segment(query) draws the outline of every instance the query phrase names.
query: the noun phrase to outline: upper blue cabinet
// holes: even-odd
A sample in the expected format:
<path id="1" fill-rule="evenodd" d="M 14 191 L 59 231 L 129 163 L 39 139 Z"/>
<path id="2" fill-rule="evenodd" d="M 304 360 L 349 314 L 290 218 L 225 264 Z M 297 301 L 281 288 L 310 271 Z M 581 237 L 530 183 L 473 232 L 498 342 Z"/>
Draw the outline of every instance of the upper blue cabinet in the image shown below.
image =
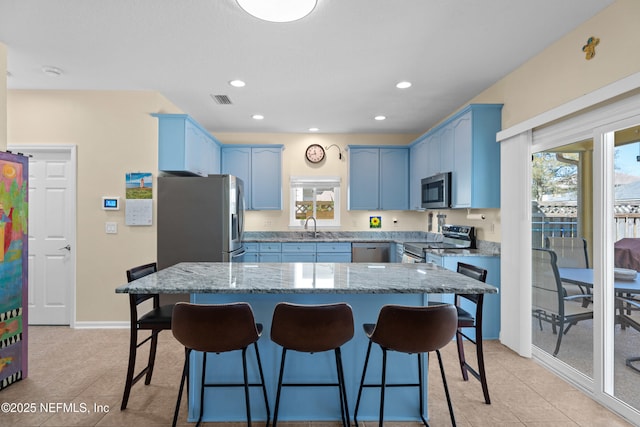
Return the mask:
<path id="1" fill-rule="evenodd" d="M 159 128 L 158 161 L 158 170 L 177 174 L 205 176 L 220 173 L 220 154 L 221 144 L 209 133 L 190 117 L 184 114 L 151 114 L 158 118 Z"/>
<path id="2" fill-rule="evenodd" d="M 407 147 L 367 146 L 349 145 L 349 178 L 348 197 L 350 210 L 409 210 L 409 187 L 408 183 L 409 175 L 409 152 Z"/>
<path id="3" fill-rule="evenodd" d="M 221 173 L 235 175 L 244 180 L 245 188 L 246 208 L 252 210 L 282 210 L 282 153 L 283 145 L 224 145 L 221 151 Z"/>
<path id="4" fill-rule="evenodd" d="M 420 196 L 420 179 L 444 172 L 452 172 L 452 208 L 500 208 L 500 147 L 495 135 L 501 130 L 501 116 L 502 104 L 472 104 L 416 140 L 410 147 L 410 203 L 411 209 L 421 209 Z"/>

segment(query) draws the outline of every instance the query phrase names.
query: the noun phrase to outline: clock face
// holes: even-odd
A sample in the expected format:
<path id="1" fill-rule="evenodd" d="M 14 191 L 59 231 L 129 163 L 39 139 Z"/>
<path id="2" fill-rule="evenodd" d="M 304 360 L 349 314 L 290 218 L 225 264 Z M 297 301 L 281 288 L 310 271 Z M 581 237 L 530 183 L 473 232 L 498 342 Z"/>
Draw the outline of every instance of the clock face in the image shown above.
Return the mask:
<path id="1" fill-rule="evenodd" d="M 307 148 L 306 153 L 306 157 L 310 162 L 314 163 L 318 163 L 323 160 L 325 156 L 325 152 L 322 146 L 316 144 L 312 144 Z"/>

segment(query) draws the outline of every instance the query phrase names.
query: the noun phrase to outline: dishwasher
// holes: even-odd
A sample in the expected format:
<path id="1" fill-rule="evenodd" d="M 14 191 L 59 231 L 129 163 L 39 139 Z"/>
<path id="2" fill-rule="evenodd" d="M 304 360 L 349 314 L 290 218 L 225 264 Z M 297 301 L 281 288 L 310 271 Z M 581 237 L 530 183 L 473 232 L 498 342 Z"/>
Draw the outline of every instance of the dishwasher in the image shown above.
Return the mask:
<path id="1" fill-rule="evenodd" d="M 352 262 L 387 263 L 390 261 L 390 243 L 378 242 L 363 242 L 361 243 L 352 243 Z"/>

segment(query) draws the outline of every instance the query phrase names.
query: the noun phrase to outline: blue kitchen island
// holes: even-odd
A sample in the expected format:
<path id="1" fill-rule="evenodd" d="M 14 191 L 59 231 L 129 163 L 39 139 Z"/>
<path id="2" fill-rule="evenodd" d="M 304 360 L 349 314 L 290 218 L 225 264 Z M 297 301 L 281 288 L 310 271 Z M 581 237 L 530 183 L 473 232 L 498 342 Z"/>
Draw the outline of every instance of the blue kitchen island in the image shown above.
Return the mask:
<path id="1" fill-rule="evenodd" d="M 351 415 L 354 407 L 367 346 L 367 339 L 362 330 L 362 323 L 375 323 L 380 308 L 385 304 L 426 305 L 430 294 L 474 293 L 498 293 L 497 288 L 433 264 L 302 263 L 217 263 L 198 262 L 177 264 L 118 288 L 116 293 L 190 293 L 191 303 L 216 304 L 243 301 L 251 304 L 257 322 L 264 324 L 264 331 L 258 343 L 262 360 L 272 414 L 275 398 L 281 349 L 269 339 L 273 306 L 282 301 L 305 304 L 347 302 L 352 306 L 356 328 L 354 338 L 342 347 L 346 385 Z M 306 421 L 339 420 L 340 406 L 337 390 L 332 387 L 285 388 L 281 396 L 279 421 Z M 335 382 L 335 364 L 333 352 L 314 354 L 292 352 L 287 359 L 284 382 Z M 244 421 L 246 416 L 242 388 L 206 388 L 203 421 Z M 385 420 L 418 421 L 418 395 L 415 388 L 388 388 L 385 400 Z M 207 367 L 207 382 L 242 382 L 241 356 L 233 352 L 209 357 Z M 388 383 L 415 382 L 418 372 L 417 357 L 389 352 L 387 375 Z M 195 421 L 199 412 L 201 354 L 193 352 L 189 385 L 189 421 Z M 358 418 L 363 421 L 378 419 L 379 389 L 369 388 L 364 391 Z M 252 419 L 267 419 L 259 388 L 251 388 Z M 380 381 L 381 351 L 373 348 L 366 381 Z M 253 351 L 248 351 L 250 382 L 258 382 L 257 367 Z M 176 379 L 180 376 L 182 364 L 177 362 L 175 370 Z M 447 375 L 459 375 L 457 370 Z"/>

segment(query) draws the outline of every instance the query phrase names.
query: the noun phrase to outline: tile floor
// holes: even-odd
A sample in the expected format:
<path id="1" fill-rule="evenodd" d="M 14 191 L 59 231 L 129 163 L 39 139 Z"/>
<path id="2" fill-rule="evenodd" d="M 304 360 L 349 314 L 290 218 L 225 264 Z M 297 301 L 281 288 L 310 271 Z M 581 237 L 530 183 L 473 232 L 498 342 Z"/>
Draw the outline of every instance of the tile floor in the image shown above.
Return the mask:
<path id="1" fill-rule="evenodd" d="M 183 362 L 183 350 L 167 332 L 162 333 L 158 353 L 158 358 L 152 384 L 145 387 L 141 381 L 134 386 L 128 407 L 124 412 L 119 409 L 121 400 L 128 353 L 128 330 L 76 330 L 65 327 L 30 327 L 29 332 L 29 350 L 30 370 L 28 378 L 0 391 L 0 402 L 31 404 L 52 403 L 76 404 L 77 409 L 82 410 L 86 404 L 87 412 L 71 413 L 37 410 L 32 413 L 0 413 L 0 426 L 134 426 L 138 427 L 167 426 L 171 424 L 181 367 Z M 442 350 L 458 426 L 631 426 L 629 424 L 531 360 L 520 357 L 497 342 L 489 341 L 485 349 L 492 405 L 484 405 L 480 384 L 472 378 L 469 382 L 461 381 L 454 344 L 450 344 Z M 449 426 L 450 421 L 435 358 L 431 364 L 429 402 L 430 426 Z M 335 423 L 281 423 L 287 426 L 322 427 L 339 425 Z M 195 425 L 186 421 L 186 407 L 183 403 L 179 425 Z M 202 423 L 206 425 L 233 427 L 244 425 L 236 423 Z M 417 423 L 389 423 L 384 424 L 390 427 L 422 425 Z M 368 427 L 378 423 L 358 423 Z"/>

